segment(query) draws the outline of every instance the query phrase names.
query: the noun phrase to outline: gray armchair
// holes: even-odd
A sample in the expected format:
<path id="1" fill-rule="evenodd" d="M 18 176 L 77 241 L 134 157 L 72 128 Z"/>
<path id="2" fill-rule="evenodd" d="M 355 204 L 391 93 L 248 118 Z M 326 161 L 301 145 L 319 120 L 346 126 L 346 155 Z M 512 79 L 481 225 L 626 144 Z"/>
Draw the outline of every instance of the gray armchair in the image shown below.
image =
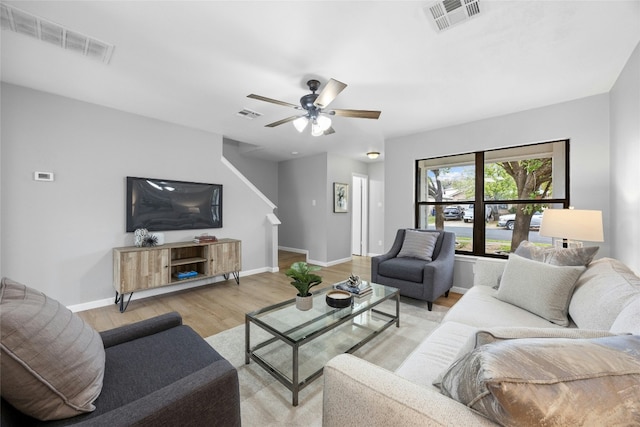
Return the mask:
<path id="1" fill-rule="evenodd" d="M 132 426 L 240 426 L 240 402 L 238 377 L 236 369 L 188 326 L 182 324 L 182 317 L 176 312 L 163 315 L 100 333 L 106 353 L 106 364 L 102 392 L 95 402 L 96 411 L 57 421 L 39 421 L 20 412 L 3 399 L 0 414 L 0 425 L 5 426 Z"/>
<path id="2" fill-rule="evenodd" d="M 401 295 L 427 301 L 428 310 L 431 311 L 433 302 L 442 295 L 448 296 L 449 291 L 453 284 L 453 278 L 455 247 L 455 233 L 438 230 L 415 230 L 427 233 L 439 233 L 431 261 L 426 261 L 415 258 L 404 257 L 398 258 L 397 256 L 401 249 L 404 241 L 406 229 L 399 229 L 392 247 L 386 254 L 374 257 L 371 261 L 371 281 L 377 283 L 398 288 Z"/>

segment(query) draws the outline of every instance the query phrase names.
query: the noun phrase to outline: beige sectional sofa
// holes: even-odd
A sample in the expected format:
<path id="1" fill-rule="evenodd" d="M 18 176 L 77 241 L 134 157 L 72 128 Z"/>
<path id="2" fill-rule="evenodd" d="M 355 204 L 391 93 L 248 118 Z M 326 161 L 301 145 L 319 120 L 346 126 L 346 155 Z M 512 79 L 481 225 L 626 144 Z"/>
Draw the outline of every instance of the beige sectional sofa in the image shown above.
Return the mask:
<path id="1" fill-rule="evenodd" d="M 507 425 L 517 423 L 501 417 L 503 409 L 495 401 L 489 403 L 489 411 L 499 411 L 496 417 L 480 415 L 477 404 L 467 406 L 444 394 L 433 383 L 445 382 L 454 388 L 460 382 L 453 372 L 445 375 L 453 363 L 459 372 L 466 359 L 476 357 L 470 362 L 485 363 L 492 358 L 481 352 L 488 348 L 500 357 L 500 351 L 512 351 L 506 345 L 527 340 L 537 345 L 538 337 L 547 337 L 543 344 L 558 343 L 562 351 L 569 346 L 558 340 L 576 338 L 571 343 L 610 339 L 601 337 L 616 334 L 626 334 L 613 339 L 628 339 L 613 346 L 622 346 L 621 366 L 613 364 L 608 369 L 625 371 L 623 376 L 612 376 L 614 381 L 629 380 L 631 385 L 622 386 L 607 384 L 606 387 L 624 387 L 627 394 L 615 413 L 599 414 L 594 402 L 565 402 L 563 411 L 574 412 L 565 418 L 546 419 L 549 425 L 571 419 L 583 424 L 623 421 L 625 425 L 640 425 L 640 278 L 618 260 L 605 258 L 594 261 L 577 273 L 579 278 L 569 288 L 569 293 L 558 309 L 568 315 L 569 325 L 561 327 L 562 319 L 551 321 L 502 299 L 509 300 L 504 283 L 509 275 L 513 281 L 515 264 L 522 272 L 516 286 L 529 286 L 520 292 L 526 296 L 519 304 L 538 312 L 538 307 L 528 307 L 529 303 L 538 304 L 545 296 L 527 297 L 528 289 L 550 287 L 553 281 L 544 275 L 528 270 L 531 261 L 512 255 L 508 261 L 479 259 L 475 266 L 474 285 L 446 315 L 439 327 L 417 347 L 395 372 L 390 372 L 351 355 L 340 355 L 330 361 L 324 371 L 323 426 L 366 425 L 372 426 L 401 425 Z M 551 360 L 550 371 L 562 366 L 561 357 L 546 357 Z M 576 353 L 567 356 L 572 364 L 576 354 L 594 354 L 598 353 L 578 349 Z M 591 389 L 597 400 L 603 386 L 597 385 Z M 563 389 L 555 398 L 569 396 L 574 392 Z M 487 373 L 463 373 L 475 377 L 472 381 L 480 382 L 479 377 Z M 536 391 L 520 389 L 520 395 L 532 396 Z M 551 305 L 564 297 L 555 295 Z M 516 364 L 515 371 L 529 371 Z M 499 341 L 484 347 L 480 344 Z M 570 386 L 584 383 L 574 381 Z M 582 403 L 591 407 L 580 408 Z M 603 359 L 613 359 L 608 355 Z"/>

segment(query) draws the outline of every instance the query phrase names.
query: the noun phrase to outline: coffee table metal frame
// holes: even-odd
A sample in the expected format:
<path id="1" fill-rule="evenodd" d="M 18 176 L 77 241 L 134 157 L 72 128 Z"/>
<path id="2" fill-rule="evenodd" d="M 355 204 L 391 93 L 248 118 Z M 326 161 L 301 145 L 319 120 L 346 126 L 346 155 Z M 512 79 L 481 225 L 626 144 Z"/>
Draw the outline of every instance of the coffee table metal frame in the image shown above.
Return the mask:
<path id="1" fill-rule="evenodd" d="M 294 325 L 286 331 L 281 331 L 260 320 L 260 315 L 269 312 L 273 312 L 294 306 L 296 300 L 292 299 L 245 314 L 245 364 L 249 364 L 252 359 L 292 392 L 292 405 L 297 407 L 299 392 L 312 382 L 321 376 L 323 371 L 322 367 L 304 379 L 300 380 L 299 375 L 299 351 L 300 347 L 355 318 L 360 315 L 369 311 L 388 319 L 383 325 L 348 349 L 345 353 L 353 353 L 380 333 L 395 323 L 396 327 L 400 327 L 400 313 L 399 308 L 400 298 L 399 289 L 372 283 L 372 287 L 381 289 L 385 295 L 379 298 L 375 298 L 369 303 L 357 308 L 352 303 L 350 310 L 338 308 L 333 309 L 324 302 L 325 293 L 334 287 L 329 287 L 313 292 L 315 304 L 323 303 L 329 310 L 322 315 L 298 325 Z M 292 347 L 292 376 L 291 380 L 259 355 L 256 351 L 279 340 Z M 334 315 L 343 309 L 345 314 L 331 323 L 320 326 L 312 332 L 296 340 L 286 335 L 312 325 Z M 252 347 L 250 341 L 250 327 L 252 323 L 273 335 L 273 337 Z M 396 302 L 395 315 L 374 309 L 378 305 L 395 297 Z M 354 297 L 354 303 L 368 302 L 368 296 L 361 301 Z"/>

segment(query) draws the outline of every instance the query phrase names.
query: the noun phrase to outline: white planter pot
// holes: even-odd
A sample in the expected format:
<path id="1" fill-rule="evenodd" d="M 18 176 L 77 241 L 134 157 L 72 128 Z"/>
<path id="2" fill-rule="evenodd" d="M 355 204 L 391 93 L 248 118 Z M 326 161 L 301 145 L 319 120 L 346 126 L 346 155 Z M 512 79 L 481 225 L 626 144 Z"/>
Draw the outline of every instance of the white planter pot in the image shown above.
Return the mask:
<path id="1" fill-rule="evenodd" d="M 302 311 L 306 311 L 311 309 L 313 306 L 313 297 L 311 296 L 302 297 L 297 295 L 296 298 L 296 308 Z"/>

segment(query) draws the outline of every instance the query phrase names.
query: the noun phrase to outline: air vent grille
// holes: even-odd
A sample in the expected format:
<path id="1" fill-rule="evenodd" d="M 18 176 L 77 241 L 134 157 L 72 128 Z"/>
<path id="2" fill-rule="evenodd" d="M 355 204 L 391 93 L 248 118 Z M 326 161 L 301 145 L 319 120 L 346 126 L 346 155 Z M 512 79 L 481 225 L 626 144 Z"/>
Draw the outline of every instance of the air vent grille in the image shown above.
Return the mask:
<path id="1" fill-rule="evenodd" d="M 437 31 L 442 31 L 466 20 L 480 13 L 479 0 L 445 0 L 433 4 L 425 8 L 425 12 Z"/>
<path id="2" fill-rule="evenodd" d="M 262 116 L 262 114 L 245 108 L 237 113 L 237 115 L 243 117 L 247 119 L 252 120 L 261 116 Z"/>
<path id="3" fill-rule="evenodd" d="M 64 49 L 78 53 L 90 58 L 99 60 L 108 65 L 114 50 L 114 45 L 106 43 L 75 31 L 73 31 L 53 22 L 41 18 L 17 8 L 4 4 L 0 4 L 1 17 L 0 21 L 2 29 L 10 30 L 55 45 Z"/>

